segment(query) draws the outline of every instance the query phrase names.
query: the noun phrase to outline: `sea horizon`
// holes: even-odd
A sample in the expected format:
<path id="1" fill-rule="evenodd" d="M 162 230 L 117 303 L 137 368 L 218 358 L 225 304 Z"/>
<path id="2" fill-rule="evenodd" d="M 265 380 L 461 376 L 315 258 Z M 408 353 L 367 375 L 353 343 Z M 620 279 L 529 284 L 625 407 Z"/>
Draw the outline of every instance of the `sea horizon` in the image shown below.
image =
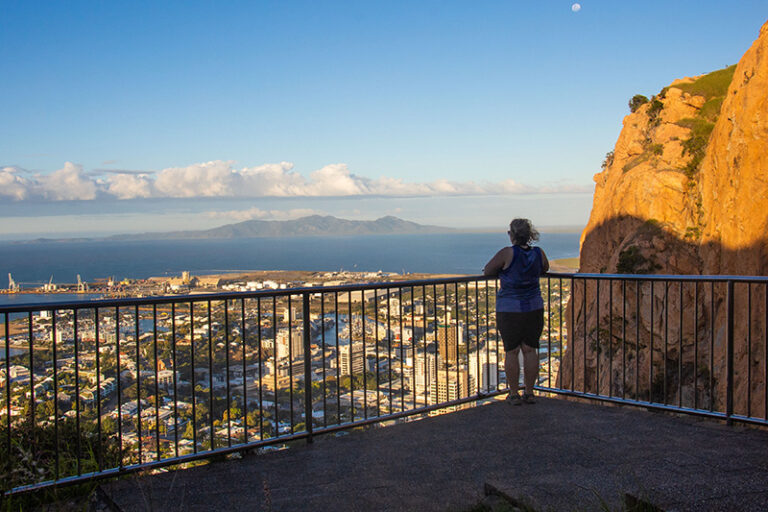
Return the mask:
<path id="1" fill-rule="evenodd" d="M 195 275 L 268 270 L 384 272 L 396 273 L 479 274 L 487 261 L 501 248 L 509 244 L 507 234 L 497 233 L 453 233 L 393 235 L 270 237 L 234 239 L 115 241 L 59 241 L 55 243 L 17 243 L 0 242 L 0 270 L 5 278 L 8 273 L 24 288 L 38 287 L 49 282 L 67 284 L 76 283 L 78 274 L 85 283 L 112 277 L 116 279 L 145 279 L 150 277 L 177 276 L 186 270 Z M 579 253 L 579 233 L 542 233 L 539 243 L 551 260 L 577 257 Z"/>

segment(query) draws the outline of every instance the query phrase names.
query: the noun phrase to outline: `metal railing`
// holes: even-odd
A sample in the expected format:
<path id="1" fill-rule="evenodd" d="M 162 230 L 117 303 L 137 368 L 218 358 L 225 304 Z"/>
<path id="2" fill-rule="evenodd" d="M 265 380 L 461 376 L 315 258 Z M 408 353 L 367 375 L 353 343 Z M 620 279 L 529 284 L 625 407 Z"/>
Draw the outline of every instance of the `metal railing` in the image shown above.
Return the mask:
<path id="1" fill-rule="evenodd" d="M 572 340 L 556 363 L 559 367 L 557 383 L 546 387 L 547 391 L 585 398 L 698 415 L 768 426 L 768 278 L 749 276 L 682 276 L 646 275 L 559 274 L 558 279 L 566 278 L 571 282 L 572 300 L 565 317 Z"/>
<path id="2" fill-rule="evenodd" d="M 502 344 L 495 327 L 495 279 L 473 277 L 215 294 L 22 305 L 0 307 L 4 344 L 0 345 L 0 475 L 3 492 L 9 494 L 195 460 L 232 452 L 266 447 L 360 426 L 454 410 L 505 392 Z M 768 425 L 768 362 L 766 358 L 768 279 L 718 276 L 684 276 L 549 274 L 542 279 L 546 323 L 539 348 L 540 370 L 537 387 L 540 391 Z"/>

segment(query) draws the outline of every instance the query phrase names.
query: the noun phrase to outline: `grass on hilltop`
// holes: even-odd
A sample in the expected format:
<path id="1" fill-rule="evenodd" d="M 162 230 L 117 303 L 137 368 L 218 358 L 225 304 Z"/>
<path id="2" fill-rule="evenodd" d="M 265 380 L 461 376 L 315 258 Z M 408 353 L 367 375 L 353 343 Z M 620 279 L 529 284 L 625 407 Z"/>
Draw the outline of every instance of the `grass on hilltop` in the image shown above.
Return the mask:
<path id="1" fill-rule="evenodd" d="M 736 65 L 732 65 L 723 69 L 712 72 L 705 75 L 690 83 L 680 84 L 673 86 L 692 95 L 699 95 L 704 97 L 708 100 L 719 97 L 725 96 L 728 88 L 732 80 Z"/>

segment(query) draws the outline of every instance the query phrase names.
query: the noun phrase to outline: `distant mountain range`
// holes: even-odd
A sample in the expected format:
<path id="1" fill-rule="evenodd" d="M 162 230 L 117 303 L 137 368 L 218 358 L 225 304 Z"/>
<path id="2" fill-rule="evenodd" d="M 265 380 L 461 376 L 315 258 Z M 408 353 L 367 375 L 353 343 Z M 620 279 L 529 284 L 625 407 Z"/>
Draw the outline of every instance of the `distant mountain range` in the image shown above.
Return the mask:
<path id="1" fill-rule="evenodd" d="M 342 219 L 331 216 L 312 215 L 293 220 L 279 221 L 250 220 L 205 230 L 176 231 L 159 233 L 124 234 L 107 237 L 108 240 L 191 239 L 220 239 L 301 236 L 327 236 L 393 234 L 444 233 L 457 231 L 450 228 L 419 224 L 391 216 L 382 217 L 373 221 L 358 221 Z"/>

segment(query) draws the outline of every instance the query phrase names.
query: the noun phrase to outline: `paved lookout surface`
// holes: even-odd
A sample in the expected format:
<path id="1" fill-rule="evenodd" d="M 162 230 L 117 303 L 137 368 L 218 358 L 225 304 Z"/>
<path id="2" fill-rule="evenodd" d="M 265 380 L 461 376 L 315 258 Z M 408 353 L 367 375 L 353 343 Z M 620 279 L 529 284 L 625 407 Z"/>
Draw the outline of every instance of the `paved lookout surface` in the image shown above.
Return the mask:
<path id="1" fill-rule="evenodd" d="M 471 509 L 484 499 L 487 488 L 539 510 L 621 510 L 625 493 L 665 510 L 768 510 L 768 432 L 689 417 L 677 417 L 628 408 L 620 408 L 541 398 L 536 405 L 513 406 L 500 402 L 414 422 L 315 440 L 314 444 L 162 474 L 131 476 L 102 485 L 104 503 L 120 510 L 207 511 L 265 510 L 269 511 L 302 510 L 362 511 L 383 510 L 463 511 Z"/>

